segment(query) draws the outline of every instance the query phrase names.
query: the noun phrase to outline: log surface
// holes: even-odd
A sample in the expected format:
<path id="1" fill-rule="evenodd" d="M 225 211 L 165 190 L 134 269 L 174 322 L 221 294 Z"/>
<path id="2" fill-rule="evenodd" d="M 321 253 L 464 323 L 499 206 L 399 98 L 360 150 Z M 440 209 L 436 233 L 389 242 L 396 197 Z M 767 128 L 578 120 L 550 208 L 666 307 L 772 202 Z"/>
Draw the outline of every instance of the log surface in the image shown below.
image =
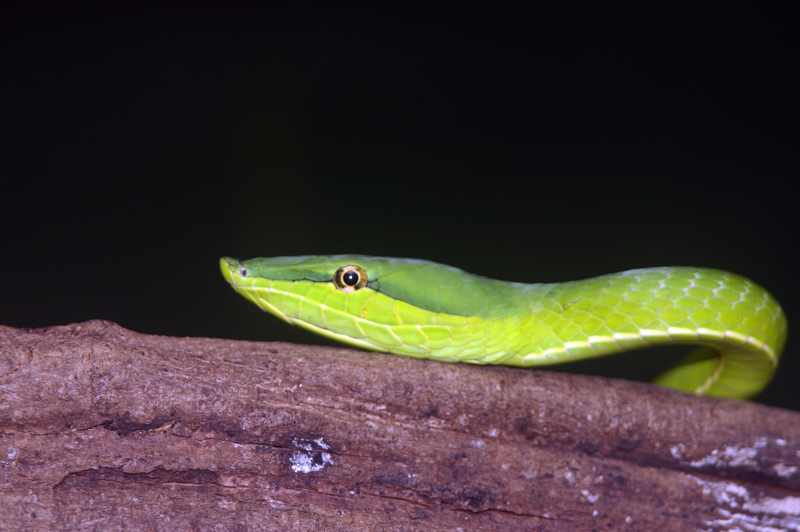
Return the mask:
<path id="1" fill-rule="evenodd" d="M 0 326 L 0 530 L 321 530 L 462 531 L 697 530 L 800 530 L 800 414 L 743 401 L 698 397 L 641 383 L 544 371 L 438 363 L 331 347 L 142 335 L 103 320 L 30 331 Z"/>

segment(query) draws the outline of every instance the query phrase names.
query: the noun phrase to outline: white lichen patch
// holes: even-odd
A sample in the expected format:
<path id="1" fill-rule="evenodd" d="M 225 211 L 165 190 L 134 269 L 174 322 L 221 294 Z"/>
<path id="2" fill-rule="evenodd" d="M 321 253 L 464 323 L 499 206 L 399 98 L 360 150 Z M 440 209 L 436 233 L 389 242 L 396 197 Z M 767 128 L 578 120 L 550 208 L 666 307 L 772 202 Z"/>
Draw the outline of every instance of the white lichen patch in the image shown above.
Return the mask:
<path id="1" fill-rule="evenodd" d="M 294 451 L 290 459 L 291 467 L 294 472 L 307 474 L 313 472 L 322 471 L 326 465 L 332 465 L 333 461 L 330 453 L 322 452 L 322 450 L 327 450 L 331 447 L 325 443 L 322 437 L 312 440 L 293 439 L 292 444 L 300 450 Z"/>
<path id="2" fill-rule="evenodd" d="M 752 447 L 733 445 L 724 447 L 721 451 L 717 449 L 713 450 L 710 454 L 703 458 L 690 462 L 690 465 L 694 467 L 702 467 L 713 466 L 722 467 L 726 466 L 735 467 L 741 467 L 743 466 L 754 467 L 758 465 L 755 461 L 760 449 L 767 447 L 767 438 L 758 438 Z"/>
<path id="3" fill-rule="evenodd" d="M 712 530 L 720 530 L 756 532 L 768 532 L 791 531 L 800 532 L 800 498 L 790 496 L 780 499 L 764 496 L 752 495 L 748 489 L 741 485 L 731 482 L 712 482 L 690 476 L 702 489 L 703 496 L 711 498 L 718 506 L 717 510 L 719 518 L 704 522 Z"/>
<path id="4" fill-rule="evenodd" d="M 599 495 L 592 494 L 587 490 L 582 490 L 581 493 L 588 501 L 588 502 L 593 503 L 595 502 L 599 499 Z"/>
<path id="5" fill-rule="evenodd" d="M 776 473 L 779 477 L 786 478 L 790 477 L 797 472 L 797 466 L 787 466 L 784 464 L 779 463 L 774 465 L 772 469 L 775 469 Z"/>
<path id="6" fill-rule="evenodd" d="M 759 456 L 768 445 L 769 439 L 761 437 L 751 446 L 728 445 L 720 449 L 716 449 L 706 456 L 688 463 L 691 467 L 702 468 L 708 467 L 721 468 L 735 467 L 754 468 L 764 468 L 763 463 L 759 466 L 759 458 L 763 459 L 775 460 L 768 455 L 761 457 Z M 790 466 L 782 463 L 778 463 L 771 466 L 777 477 L 784 478 L 790 478 L 799 473 L 798 466 Z M 685 447 L 681 444 L 671 447 L 670 451 L 673 457 L 679 459 L 684 455 Z M 786 440 L 776 439 L 773 444 L 780 446 L 786 446 Z"/>
<path id="7" fill-rule="evenodd" d="M 560 477 L 564 479 L 568 485 L 572 485 L 576 482 L 576 478 L 574 473 L 570 470 L 566 468 L 562 474 L 556 474 L 556 478 Z"/>
<path id="8" fill-rule="evenodd" d="M 746 488 L 732 482 L 715 482 L 705 481 L 692 477 L 702 488 L 703 495 L 712 497 L 717 504 L 726 505 L 732 508 L 739 508 L 743 501 L 749 500 L 749 494 Z"/>
<path id="9" fill-rule="evenodd" d="M 800 531 L 800 523 L 797 519 L 791 518 L 766 517 L 736 512 L 731 512 L 719 509 L 722 518 L 708 521 L 705 524 L 711 527 L 708 532 L 712 531 L 724 530 L 734 532 L 777 532 Z"/>
<path id="10" fill-rule="evenodd" d="M 328 450 L 331 447 L 324 443 L 324 439 L 321 437 L 314 440 L 303 440 L 296 438 L 293 439 L 292 444 L 296 447 L 308 451 L 312 451 L 320 449 Z"/>
<path id="11" fill-rule="evenodd" d="M 680 459 L 685 451 L 685 446 L 682 444 L 677 444 L 679 445 L 674 445 L 670 447 L 670 452 L 674 459 Z"/>
<path id="12" fill-rule="evenodd" d="M 800 516 L 800 497 L 790 497 L 792 496 L 781 499 L 777 499 L 770 497 L 766 497 L 758 501 L 747 502 L 742 506 L 745 510 L 768 513 L 774 515 L 787 515 Z"/>
<path id="13" fill-rule="evenodd" d="M 270 498 L 267 498 L 266 501 L 273 509 L 283 509 L 285 506 L 283 502 L 281 501 Z"/>
<path id="14" fill-rule="evenodd" d="M 689 464 L 694 467 L 719 466 L 723 465 L 738 466 L 756 466 L 756 462 L 752 460 L 757 456 L 757 450 L 753 448 L 744 448 L 737 446 L 727 446 L 721 451 L 714 449 L 712 453 L 701 459 L 693 461 Z"/>
<path id="15" fill-rule="evenodd" d="M 312 453 L 300 451 L 295 451 L 290 459 L 292 470 L 297 473 L 302 473 L 307 474 L 311 472 L 322 471 L 326 464 L 333 464 L 330 453 L 320 453 L 316 455 Z"/>

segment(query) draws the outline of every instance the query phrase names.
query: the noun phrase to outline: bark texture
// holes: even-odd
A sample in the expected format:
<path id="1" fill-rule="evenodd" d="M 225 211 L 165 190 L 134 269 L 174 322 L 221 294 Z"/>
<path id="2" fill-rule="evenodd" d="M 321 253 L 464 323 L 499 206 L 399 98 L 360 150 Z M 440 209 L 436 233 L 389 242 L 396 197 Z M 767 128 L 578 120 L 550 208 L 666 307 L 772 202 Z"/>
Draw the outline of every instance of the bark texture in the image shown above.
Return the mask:
<path id="1" fill-rule="evenodd" d="M 0 327 L 0 530 L 312 530 L 483 531 L 640 530 L 645 531 L 800 530 L 800 414 L 746 402 L 696 397 L 640 383 L 541 371 L 438 363 L 336 348 L 195 338 L 158 337 L 135 333 L 110 322 L 95 321 L 32 331 Z"/>

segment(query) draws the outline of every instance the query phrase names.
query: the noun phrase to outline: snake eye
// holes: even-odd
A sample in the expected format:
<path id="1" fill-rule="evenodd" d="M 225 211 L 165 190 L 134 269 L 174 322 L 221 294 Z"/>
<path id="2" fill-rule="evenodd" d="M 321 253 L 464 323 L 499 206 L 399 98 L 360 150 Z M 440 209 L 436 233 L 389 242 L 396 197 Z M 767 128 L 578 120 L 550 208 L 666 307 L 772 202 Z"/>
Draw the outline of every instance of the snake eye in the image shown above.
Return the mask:
<path id="1" fill-rule="evenodd" d="M 366 271 L 359 267 L 353 265 L 350 265 L 337 269 L 334 275 L 334 283 L 337 288 L 345 292 L 353 292 L 367 285 L 368 279 Z"/>

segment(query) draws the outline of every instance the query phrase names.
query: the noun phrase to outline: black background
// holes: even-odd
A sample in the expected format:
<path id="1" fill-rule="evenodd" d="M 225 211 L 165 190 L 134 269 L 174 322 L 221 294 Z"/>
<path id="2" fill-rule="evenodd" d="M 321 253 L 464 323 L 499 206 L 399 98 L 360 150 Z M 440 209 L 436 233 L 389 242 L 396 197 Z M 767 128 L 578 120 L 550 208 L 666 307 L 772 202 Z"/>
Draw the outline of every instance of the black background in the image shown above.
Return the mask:
<path id="1" fill-rule="evenodd" d="M 210 7 L 123 10 L 100 4 L 6 12 L 0 21 L 2 142 L 0 325 L 41 327 L 101 318 L 142 333 L 324 343 L 261 312 L 228 288 L 218 271 L 218 258 L 306 254 L 357 253 L 430 259 L 491 277 L 524 282 L 566 281 L 645 266 L 689 265 L 725 268 L 756 280 L 779 298 L 794 328 L 800 321 L 800 286 L 795 260 L 798 237 L 797 179 L 800 173 L 800 11 L 796 4 L 729 3 L 653 4 L 625 9 L 592 3 L 543 8 L 466 4 L 388 11 L 370 6 Z M 779 375 L 760 401 L 800 410 L 798 344 L 792 328 Z M 649 378 L 646 357 L 640 353 L 600 363 L 605 374 Z"/>

